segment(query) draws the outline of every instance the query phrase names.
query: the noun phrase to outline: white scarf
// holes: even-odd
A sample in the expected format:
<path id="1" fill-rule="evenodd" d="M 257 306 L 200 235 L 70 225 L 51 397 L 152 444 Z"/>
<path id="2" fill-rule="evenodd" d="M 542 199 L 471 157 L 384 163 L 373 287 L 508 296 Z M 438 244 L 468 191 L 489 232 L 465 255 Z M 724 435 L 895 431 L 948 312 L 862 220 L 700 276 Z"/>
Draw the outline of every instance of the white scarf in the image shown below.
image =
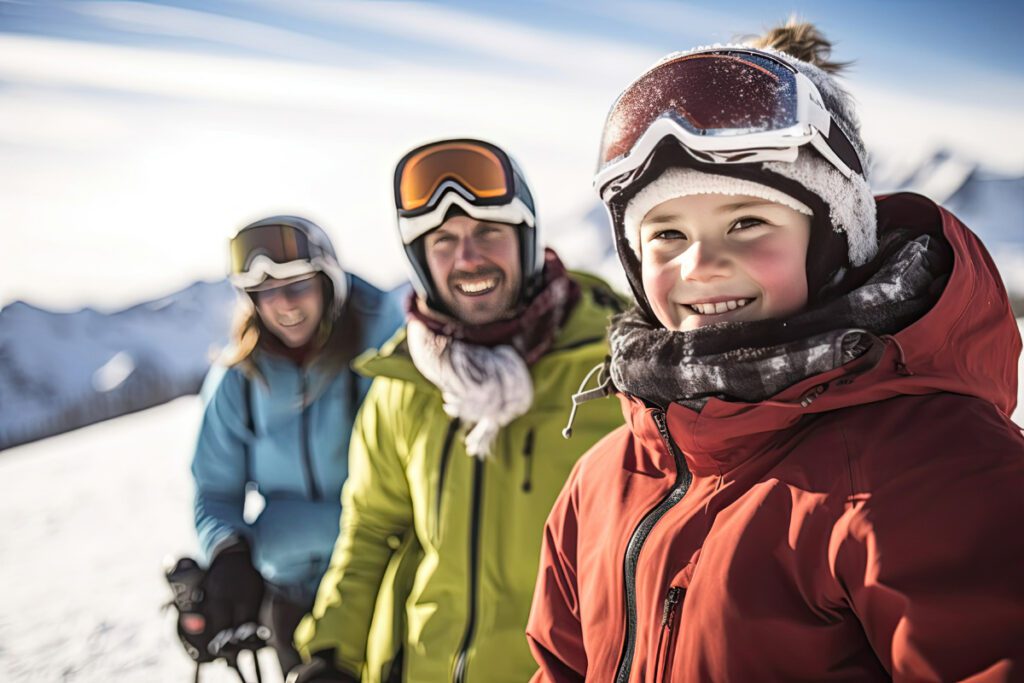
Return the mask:
<path id="1" fill-rule="evenodd" d="M 412 319 L 407 324 L 407 339 L 413 362 L 423 376 L 441 390 L 446 415 L 474 425 L 465 438 L 467 454 L 484 460 L 492 454 L 492 447 L 500 429 L 528 411 L 533 401 L 532 380 L 526 363 L 513 347 L 506 345 L 487 347 L 468 343 L 432 332 L 422 322 Z"/>

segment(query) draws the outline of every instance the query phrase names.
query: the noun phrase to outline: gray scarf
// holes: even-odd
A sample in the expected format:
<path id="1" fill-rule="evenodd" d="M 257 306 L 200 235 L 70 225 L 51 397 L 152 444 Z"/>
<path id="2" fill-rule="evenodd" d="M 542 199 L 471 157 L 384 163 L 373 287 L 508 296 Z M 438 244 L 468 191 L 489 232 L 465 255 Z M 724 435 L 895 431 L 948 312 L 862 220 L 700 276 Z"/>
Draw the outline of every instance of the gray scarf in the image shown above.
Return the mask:
<path id="1" fill-rule="evenodd" d="M 880 249 L 878 258 L 859 272 L 851 272 L 847 279 L 857 283 L 848 293 L 828 303 L 786 319 L 721 323 L 686 332 L 670 331 L 652 323 L 635 307 L 613 319 L 610 334 L 612 380 L 618 389 L 663 407 L 675 401 L 699 411 L 711 397 L 750 403 L 766 400 L 803 379 L 834 369 L 864 354 L 875 336 L 896 333 L 923 315 L 935 303 L 948 277 L 948 247 L 928 235 L 911 236 L 905 231 L 892 231 Z"/>

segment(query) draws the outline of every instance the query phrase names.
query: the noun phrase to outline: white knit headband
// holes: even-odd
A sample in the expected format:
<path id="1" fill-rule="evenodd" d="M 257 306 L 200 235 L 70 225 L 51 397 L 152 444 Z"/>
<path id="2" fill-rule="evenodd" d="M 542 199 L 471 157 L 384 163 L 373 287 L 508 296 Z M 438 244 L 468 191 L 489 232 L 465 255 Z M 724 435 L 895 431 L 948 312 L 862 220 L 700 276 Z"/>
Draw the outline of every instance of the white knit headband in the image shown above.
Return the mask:
<path id="1" fill-rule="evenodd" d="M 716 194 L 732 196 L 752 196 L 786 206 L 804 215 L 813 216 L 812 210 L 800 201 L 774 188 L 748 180 L 708 173 L 681 167 L 674 167 L 668 169 L 633 197 L 627 206 L 624 217 L 625 236 L 634 252 L 639 256 L 639 240 L 640 226 L 644 218 L 653 208 L 666 201 L 680 197 L 702 194 Z"/>

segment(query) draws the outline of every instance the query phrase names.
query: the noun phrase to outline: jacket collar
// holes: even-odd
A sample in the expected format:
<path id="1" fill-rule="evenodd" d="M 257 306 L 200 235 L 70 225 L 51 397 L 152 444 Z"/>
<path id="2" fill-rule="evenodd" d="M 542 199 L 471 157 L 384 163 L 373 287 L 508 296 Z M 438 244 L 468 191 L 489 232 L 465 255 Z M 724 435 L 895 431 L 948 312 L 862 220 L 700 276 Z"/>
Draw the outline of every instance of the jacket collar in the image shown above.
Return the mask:
<path id="1" fill-rule="evenodd" d="M 803 417 L 900 396 L 950 392 L 974 396 L 991 403 L 1008 417 L 1016 406 L 1016 365 L 1021 349 L 1021 337 L 998 273 L 980 241 L 955 216 L 920 195 L 903 193 L 878 199 L 880 220 L 941 234 L 953 249 L 954 261 L 950 278 L 936 304 L 915 322 L 891 336 L 872 339 L 872 346 L 863 356 L 837 369 L 804 379 L 768 400 L 755 403 L 727 402 L 711 398 L 700 413 L 675 403 L 666 412 L 669 432 L 695 474 L 724 474 L 751 458 L 765 452 L 798 428 Z M 650 408 L 637 398 L 623 398 L 626 420 L 637 439 L 655 451 L 664 450 Z M 635 464 L 638 471 L 659 465 L 647 454 L 645 464 Z"/>

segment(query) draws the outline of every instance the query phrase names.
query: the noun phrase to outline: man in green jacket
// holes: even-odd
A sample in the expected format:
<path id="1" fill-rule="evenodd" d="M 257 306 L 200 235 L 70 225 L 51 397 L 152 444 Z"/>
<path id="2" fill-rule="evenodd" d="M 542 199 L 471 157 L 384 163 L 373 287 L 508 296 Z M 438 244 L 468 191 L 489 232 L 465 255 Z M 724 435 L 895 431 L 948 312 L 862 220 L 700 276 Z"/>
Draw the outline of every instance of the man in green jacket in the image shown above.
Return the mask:
<path id="1" fill-rule="evenodd" d="M 607 356 L 606 324 L 623 303 L 606 284 L 592 276 L 567 272 L 553 251 L 540 248 L 532 197 L 518 167 L 499 147 L 477 140 L 443 140 L 409 151 L 396 168 L 395 189 L 401 235 L 412 268 L 415 291 L 408 304 L 408 323 L 380 351 L 357 360 L 357 369 L 375 378 L 357 418 L 349 454 L 349 475 L 344 490 L 340 535 L 313 609 L 296 632 L 297 645 L 307 662 L 288 679 L 302 683 L 318 681 L 526 681 L 536 668 L 524 634 L 536 578 L 543 525 L 552 505 L 579 456 L 624 420 L 617 401 L 588 403 L 575 421 L 571 441 L 562 438 L 570 398 L 589 371 Z"/>

